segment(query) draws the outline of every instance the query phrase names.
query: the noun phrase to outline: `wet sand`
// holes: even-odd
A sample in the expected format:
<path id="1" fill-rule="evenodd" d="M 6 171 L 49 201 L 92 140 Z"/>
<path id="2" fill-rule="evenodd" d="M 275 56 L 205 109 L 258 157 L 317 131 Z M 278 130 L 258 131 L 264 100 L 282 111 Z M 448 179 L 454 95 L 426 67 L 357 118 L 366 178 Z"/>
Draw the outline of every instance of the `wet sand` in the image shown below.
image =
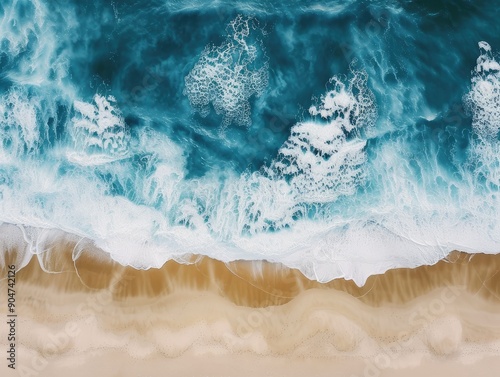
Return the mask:
<path id="1" fill-rule="evenodd" d="M 167 262 L 161 269 L 138 270 L 115 263 L 99 250 L 88 248 L 73 262 L 74 242 L 63 238 L 46 252 L 32 259 L 16 275 L 16 371 L 9 370 L 5 358 L 0 367 L 2 375 L 41 376 L 86 376 L 92 372 L 99 376 L 367 376 L 470 376 L 475 375 L 496 376 L 500 366 L 500 255 L 469 254 L 454 252 L 437 264 L 413 269 L 397 269 L 369 278 L 363 288 L 341 278 L 322 285 L 306 278 L 298 271 L 273 263 L 241 261 L 227 264 L 206 257 L 192 256 L 192 265 L 181 265 L 174 261 Z M 6 317 L 7 266 L 21 259 L 19 249 L 4 249 L 0 267 L 1 317 Z M 0 327 L 0 346 L 7 351 L 7 324 Z"/>

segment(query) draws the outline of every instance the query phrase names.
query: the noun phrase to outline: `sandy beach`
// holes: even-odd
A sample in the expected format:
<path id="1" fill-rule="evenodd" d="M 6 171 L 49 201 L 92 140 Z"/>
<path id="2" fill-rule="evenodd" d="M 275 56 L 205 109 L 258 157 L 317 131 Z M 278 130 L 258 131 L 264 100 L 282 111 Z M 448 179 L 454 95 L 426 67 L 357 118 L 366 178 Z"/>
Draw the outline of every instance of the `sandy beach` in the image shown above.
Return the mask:
<path id="1" fill-rule="evenodd" d="M 466 376 L 479 375 L 494 376 L 500 364 L 500 256 L 454 252 L 437 264 L 413 269 L 396 269 L 369 278 L 363 288 L 341 278 L 322 284 L 307 279 L 298 271 L 267 262 L 240 261 L 227 264 L 205 257 L 193 256 L 190 266 L 169 261 L 161 269 L 139 270 L 119 265 L 98 249 L 87 249 L 74 261 L 72 241 L 62 239 L 45 252 L 32 258 L 16 275 L 16 370 L 10 370 L 4 357 L 2 369 L 10 375 L 33 376 L 82 376 L 92 372 L 101 376 L 311 376 Z M 0 290 L 7 298 L 7 266 L 18 263 L 21 257 L 18 249 L 4 250 Z M 7 333 L 8 327 L 5 323 L 0 330 L 1 347 L 8 351 Z M 7 303 L 2 297 L 1 316 L 7 316 Z"/>

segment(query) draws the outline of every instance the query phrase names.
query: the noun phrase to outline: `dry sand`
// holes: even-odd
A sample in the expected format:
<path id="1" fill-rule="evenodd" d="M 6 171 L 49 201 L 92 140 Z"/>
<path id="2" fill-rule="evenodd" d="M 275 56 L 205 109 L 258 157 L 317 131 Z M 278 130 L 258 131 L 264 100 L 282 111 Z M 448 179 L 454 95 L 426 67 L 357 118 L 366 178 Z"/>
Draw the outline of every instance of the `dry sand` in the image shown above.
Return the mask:
<path id="1" fill-rule="evenodd" d="M 353 282 L 340 279 L 324 284 L 308 280 L 298 271 L 265 262 L 237 262 L 226 264 L 207 258 L 193 256 L 191 266 L 168 261 L 161 269 L 142 271 L 118 265 L 98 250 L 88 250 L 74 262 L 71 257 L 72 243 L 62 240 L 48 252 L 32 260 L 16 276 L 16 310 L 17 314 L 16 371 L 8 370 L 6 357 L 0 358 L 0 376 L 88 376 L 90 372 L 97 376 L 190 376 L 194 377 L 293 376 L 492 376 L 500 376 L 500 255 L 467 254 L 455 252 L 439 263 L 414 269 L 397 269 L 369 278 L 365 286 L 357 287 Z M 17 250 L 4 250 L 4 259 L 0 266 L 0 315 L 6 319 L 6 267 L 18 258 Z M 8 353 L 6 323 L 0 326 L 0 345 L 3 355 Z"/>

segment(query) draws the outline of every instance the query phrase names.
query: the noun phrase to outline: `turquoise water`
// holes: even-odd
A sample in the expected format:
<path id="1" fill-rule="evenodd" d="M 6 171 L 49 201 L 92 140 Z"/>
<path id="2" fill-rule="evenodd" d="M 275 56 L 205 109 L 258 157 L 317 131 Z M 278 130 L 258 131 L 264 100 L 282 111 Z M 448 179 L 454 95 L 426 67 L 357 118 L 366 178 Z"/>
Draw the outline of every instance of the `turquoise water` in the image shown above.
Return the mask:
<path id="1" fill-rule="evenodd" d="M 368 276 L 392 268 L 436 262 L 452 250 L 494 253 L 500 252 L 499 194 L 500 176 L 500 63 L 500 11 L 497 2 L 475 1 L 374 1 L 326 2 L 304 1 L 253 2 L 139 1 L 78 1 L 5 0 L 0 7 L 0 221 L 27 227 L 68 231 L 92 241 L 119 262 L 141 268 L 158 267 L 171 258 L 184 261 L 189 253 L 207 255 L 221 260 L 266 259 L 299 268 L 309 277 L 323 281 L 342 276 L 362 284 Z M 31 253 L 41 253 L 48 233 L 39 229 L 30 235 Z"/>

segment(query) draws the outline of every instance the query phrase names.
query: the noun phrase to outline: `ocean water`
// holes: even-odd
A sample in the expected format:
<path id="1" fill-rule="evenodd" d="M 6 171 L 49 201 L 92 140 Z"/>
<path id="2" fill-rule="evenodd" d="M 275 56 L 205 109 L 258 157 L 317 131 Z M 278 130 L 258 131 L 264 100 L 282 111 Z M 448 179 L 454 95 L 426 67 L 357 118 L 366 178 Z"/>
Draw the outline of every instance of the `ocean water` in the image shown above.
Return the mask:
<path id="1" fill-rule="evenodd" d="M 500 7 L 496 1 L 218 1 L 209 3 L 193 0 L 94 0 L 90 1 L 2 0 L 0 10 L 0 222 L 18 225 L 23 231 L 29 257 L 43 253 L 48 241 L 64 230 L 84 239 L 74 256 L 89 242 L 109 253 L 117 262 L 143 269 L 160 266 L 169 259 L 185 262 L 192 253 L 223 260 L 269 260 L 300 269 L 307 277 L 324 282 L 340 276 L 363 284 L 368 276 L 394 268 L 434 263 L 455 249 L 469 252 L 500 253 Z"/>

